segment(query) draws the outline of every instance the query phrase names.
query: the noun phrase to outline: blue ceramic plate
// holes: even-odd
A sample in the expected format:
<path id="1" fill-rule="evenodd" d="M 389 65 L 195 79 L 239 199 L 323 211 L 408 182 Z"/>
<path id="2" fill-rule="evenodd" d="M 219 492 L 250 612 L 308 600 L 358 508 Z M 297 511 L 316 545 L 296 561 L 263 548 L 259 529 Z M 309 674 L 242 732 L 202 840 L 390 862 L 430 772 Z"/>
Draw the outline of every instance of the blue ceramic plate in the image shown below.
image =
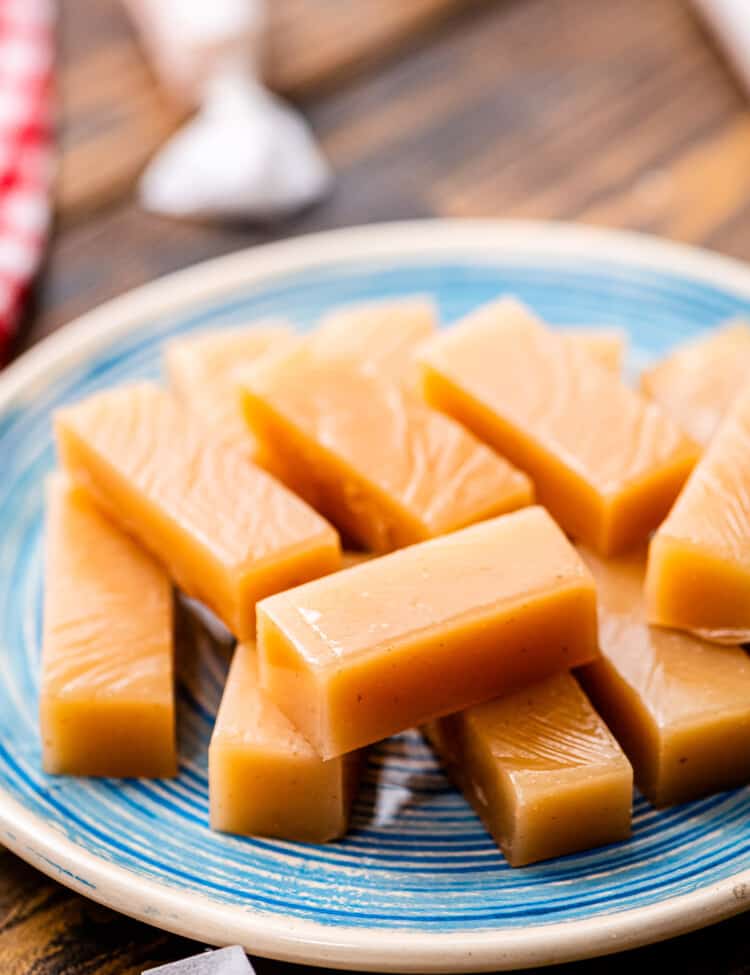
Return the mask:
<path id="1" fill-rule="evenodd" d="M 558 225 L 498 223 L 429 222 L 341 231 L 254 249 L 167 278 L 98 309 L 32 351 L 0 378 L 0 840 L 40 869 L 88 896 L 153 924 L 217 944 L 237 941 L 254 953 L 307 963 L 386 971 L 457 971 L 519 967 L 604 953 L 680 933 L 739 911 L 750 904 L 750 788 L 657 813 L 636 795 L 634 837 L 626 843 L 520 870 L 510 870 L 463 799 L 451 789 L 417 734 L 406 732 L 373 751 L 348 838 L 325 847 L 215 835 L 207 827 L 206 749 L 226 669 L 222 655 L 206 647 L 179 687 L 181 770 L 175 781 L 49 779 L 42 771 L 36 718 L 42 598 L 43 482 L 55 463 L 49 418 L 54 408 L 111 384 L 159 375 L 161 343 L 166 337 L 273 316 L 287 318 L 307 329 L 325 310 L 347 302 L 421 293 L 434 295 L 447 322 L 500 293 L 513 292 L 549 321 L 562 324 L 623 326 L 630 333 L 632 369 L 684 339 L 732 315 L 750 313 L 750 269 L 718 257 L 643 237 Z"/>

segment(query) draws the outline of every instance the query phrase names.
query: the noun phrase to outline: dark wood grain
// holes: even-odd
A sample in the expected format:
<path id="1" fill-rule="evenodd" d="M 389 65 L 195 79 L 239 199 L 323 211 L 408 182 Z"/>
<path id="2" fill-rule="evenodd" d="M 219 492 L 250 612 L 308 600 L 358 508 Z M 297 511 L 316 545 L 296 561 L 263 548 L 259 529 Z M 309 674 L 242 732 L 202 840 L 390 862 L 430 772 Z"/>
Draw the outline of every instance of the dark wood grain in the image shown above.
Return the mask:
<path id="1" fill-rule="evenodd" d="M 115 914 L 76 895 L 41 875 L 11 855 L 0 851 L 0 971 L 5 975 L 135 975 L 147 968 L 198 952 L 201 946 L 163 933 Z"/>
<path id="2" fill-rule="evenodd" d="M 639 0 L 636 12 L 631 0 L 502 0 L 469 8 L 407 52 L 392 56 L 385 65 L 308 104 L 308 113 L 339 175 L 330 199 L 297 219 L 274 228 L 194 225 L 160 220 L 140 212 L 128 195 L 87 220 L 65 228 L 53 249 L 39 315 L 29 335 L 33 340 L 109 296 L 193 261 L 281 236 L 352 223 L 432 215 L 561 218 L 645 230 L 708 245 L 740 257 L 750 257 L 750 114 L 745 99 L 682 0 Z M 70 58 L 83 58 L 80 36 L 71 49 Z M 95 45 L 106 26 L 92 32 Z"/>
<path id="3" fill-rule="evenodd" d="M 306 109 L 338 172 L 337 183 L 328 201 L 291 222 L 275 227 L 193 225 L 160 220 L 140 212 L 126 194 L 113 203 L 108 191 L 94 216 L 60 227 L 20 347 L 25 347 L 105 299 L 159 275 L 201 259 L 292 234 L 361 222 L 438 215 L 563 218 L 646 230 L 705 245 L 750 260 L 750 115 L 746 101 L 682 0 L 499 0 L 467 8 L 397 51 L 306 102 Z M 143 968 L 183 956 L 199 947 L 120 917 L 65 890 L 8 854 L 0 854 L 0 975 L 134 975 Z M 689 975 L 750 975 L 750 915 L 676 941 L 611 958 L 563 967 L 560 975 L 624 975 L 633 971 L 675 971 Z M 65 58 L 82 86 L 113 83 L 98 76 L 96 52 L 122 43 L 123 21 L 112 0 L 65 0 Z M 96 112 L 76 110 L 64 129 L 70 133 L 97 125 Z M 301 975 L 290 966 L 258 961 L 259 975 Z M 149 77 L 131 75 L 132 88 L 151 92 Z"/>

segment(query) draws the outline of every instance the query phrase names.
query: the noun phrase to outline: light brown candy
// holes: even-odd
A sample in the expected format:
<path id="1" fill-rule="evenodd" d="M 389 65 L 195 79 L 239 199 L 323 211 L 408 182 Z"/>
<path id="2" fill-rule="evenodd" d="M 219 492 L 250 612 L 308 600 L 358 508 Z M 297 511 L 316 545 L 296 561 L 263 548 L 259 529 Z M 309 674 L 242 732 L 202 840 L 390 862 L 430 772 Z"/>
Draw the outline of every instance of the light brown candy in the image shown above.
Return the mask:
<path id="1" fill-rule="evenodd" d="M 44 768 L 51 773 L 97 776 L 159 777 L 175 775 L 177 766 L 173 674 L 172 590 L 170 580 L 158 564 L 94 506 L 83 490 L 72 485 L 64 475 L 52 478 L 48 490 L 44 623 L 40 707 Z"/>
<path id="2" fill-rule="evenodd" d="M 420 348 L 418 356 L 423 366 L 424 391 L 428 402 L 457 419 L 532 478 L 539 498 L 569 535 L 609 555 L 645 539 L 664 517 L 698 457 L 698 449 L 665 414 L 596 363 L 586 350 L 563 341 L 516 301 L 508 299 L 483 307 Z"/>
<path id="3" fill-rule="evenodd" d="M 425 731 L 451 776 L 481 818 L 512 866 L 520 866 L 621 840 L 630 836 L 633 774 L 627 758 L 570 673 L 563 673 L 504 697 L 474 707 L 431 723 Z"/>
<path id="4" fill-rule="evenodd" d="M 245 413 L 253 433 L 277 455 L 291 476 L 287 482 L 349 537 L 370 550 L 384 553 L 532 503 L 533 491 L 529 479 L 480 442 L 458 424 L 422 403 L 401 383 L 348 361 L 321 356 L 312 347 L 304 346 L 259 365 L 245 381 Z"/>
<path id="5" fill-rule="evenodd" d="M 351 803 L 356 790 L 361 758 L 357 752 L 324 762 L 259 686 L 257 652 L 253 644 L 239 644 L 235 652 L 209 747 L 209 792 L 212 829 L 233 833 L 262 835 L 307 842 L 325 842 L 343 835 L 346 831 Z"/>
<path id="6" fill-rule="evenodd" d="M 586 550 L 581 551 L 597 582 L 601 657 L 578 672 L 585 688 L 630 758 L 639 788 L 654 803 L 660 806 L 684 801 L 750 781 L 750 657 L 739 647 L 718 647 L 682 632 L 647 625 L 643 593 L 645 551 L 639 551 L 607 561 Z"/>
<path id="7" fill-rule="evenodd" d="M 576 552 L 544 509 L 532 507 L 405 549 L 266 599 L 258 607 L 258 639 L 262 684 L 271 697 L 324 759 L 334 757 L 440 715 L 451 712 L 593 659 L 597 652 L 595 592 L 592 578 Z"/>

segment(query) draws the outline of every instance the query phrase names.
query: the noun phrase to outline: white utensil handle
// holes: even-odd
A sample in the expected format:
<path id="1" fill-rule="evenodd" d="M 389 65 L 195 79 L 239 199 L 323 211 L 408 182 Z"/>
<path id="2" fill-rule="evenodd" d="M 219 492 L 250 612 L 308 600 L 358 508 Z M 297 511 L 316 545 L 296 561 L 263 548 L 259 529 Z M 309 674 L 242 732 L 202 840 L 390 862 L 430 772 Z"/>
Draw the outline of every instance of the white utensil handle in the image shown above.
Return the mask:
<path id="1" fill-rule="evenodd" d="M 186 105 L 194 107 L 202 101 L 207 83 L 219 70 L 232 63 L 256 76 L 261 74 L 266 12 L 265 0 L 123 0 L 136 25 L 158 76 L 173 96 Z"/>

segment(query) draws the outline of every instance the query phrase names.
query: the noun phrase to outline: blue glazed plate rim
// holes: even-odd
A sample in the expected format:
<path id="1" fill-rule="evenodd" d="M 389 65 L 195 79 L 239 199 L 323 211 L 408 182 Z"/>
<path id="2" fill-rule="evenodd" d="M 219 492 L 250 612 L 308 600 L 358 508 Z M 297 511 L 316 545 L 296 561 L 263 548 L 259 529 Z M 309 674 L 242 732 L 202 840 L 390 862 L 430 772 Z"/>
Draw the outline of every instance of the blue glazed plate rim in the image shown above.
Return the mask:
<path id="1" fill-rule="evenodd" d="M 447 933 L 336 926 L 219 903 L 201 895 L 157 883 L 91 854 L 0 789 L 0 838 L 9 849 L 62 883 L 110 907 L 165 929 L 216 944 L 240 943 L 254 953 L 283 960 L 363 970 L 456 972 L 519 968 L 596 956 L 670 937 L 728 917 L 750 907 L 750 870 L 684 894 L 644 907 L 583 919 L 511 929 Z M 434 263 L 449 260 L 473 265 L 585 262 L 586 267 L 604 267 L 615 277 L 622 272 L 670 274 L 729 290 L 744 301 L 750 301 L 750 269 L 742 263 L 695 248 L 666 242 L 645 235 L 556 223 L 439 220 L 378 225 L 326 232 L 253 248 L 170 275 L 103 305 L 41 343 L 0 375 L 0 414 L 12 406 L 18 408 L 57 375 L 95 355 L 115 339 L 156 320 L 190 311 L 197 314 L 216 300 L 294 273 L 345 269 L 401 261 Z"/>

